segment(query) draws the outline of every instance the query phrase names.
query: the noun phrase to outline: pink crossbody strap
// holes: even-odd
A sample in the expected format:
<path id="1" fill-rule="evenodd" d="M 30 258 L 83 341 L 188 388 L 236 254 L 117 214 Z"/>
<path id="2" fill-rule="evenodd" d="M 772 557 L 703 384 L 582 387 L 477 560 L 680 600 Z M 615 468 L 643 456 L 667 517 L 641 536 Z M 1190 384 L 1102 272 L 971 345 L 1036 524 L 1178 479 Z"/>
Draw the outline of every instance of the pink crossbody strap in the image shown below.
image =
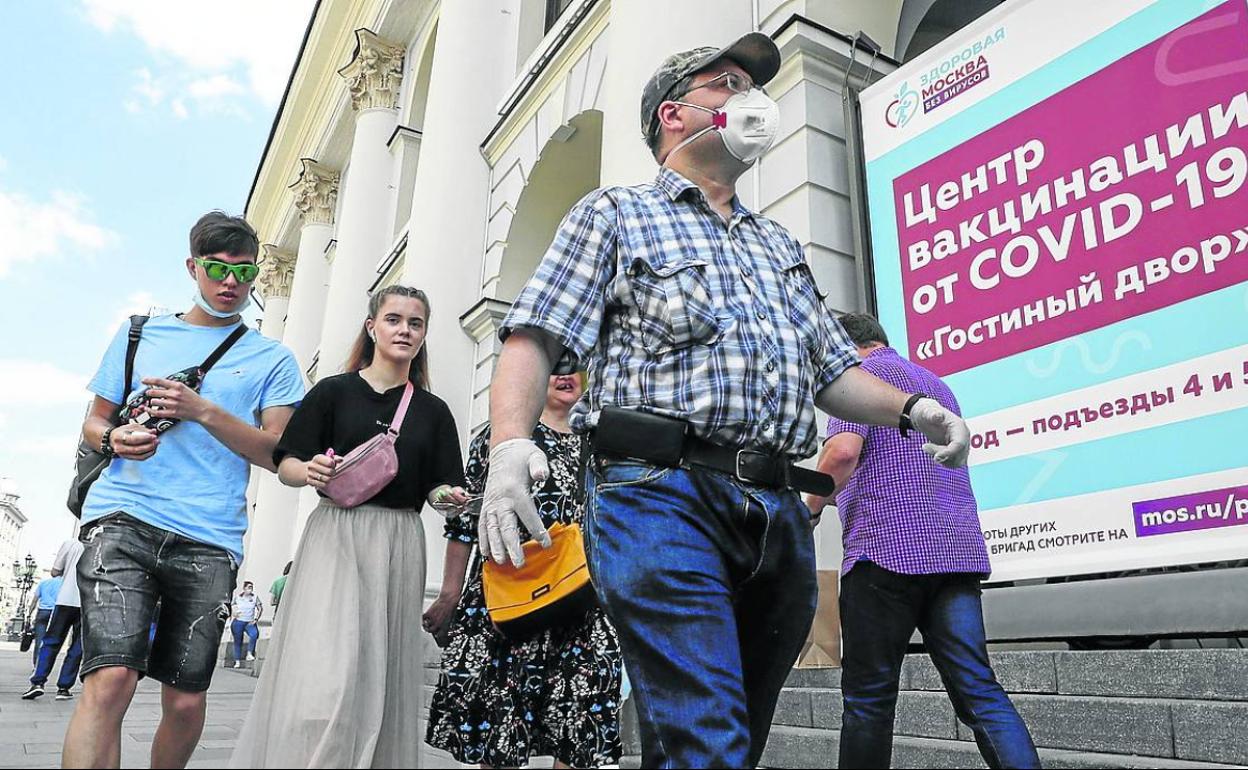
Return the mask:
<path id="1" fill-rule="evenodd" d="M 407 413 L 411 398 L 414 391 L 414 385 L 409 381 L 406 385 L 405 390 L 397 409 L 388 432 L 397 436 L 400 432 L 403 421 Z"/>

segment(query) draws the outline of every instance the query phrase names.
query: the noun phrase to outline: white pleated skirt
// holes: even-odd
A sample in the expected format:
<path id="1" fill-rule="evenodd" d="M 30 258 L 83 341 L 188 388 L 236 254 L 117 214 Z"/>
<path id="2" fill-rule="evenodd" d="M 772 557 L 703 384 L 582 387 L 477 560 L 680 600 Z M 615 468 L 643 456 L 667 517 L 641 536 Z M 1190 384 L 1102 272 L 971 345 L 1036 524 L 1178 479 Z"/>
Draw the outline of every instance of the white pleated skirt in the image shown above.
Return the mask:
<path id="1" fill-rule="evenodd" d="M 311 514 L 293 563 L 256 692 L 229 766 L 239 768 L 422 768 L 423 638 L 421 624 L 426 577 L 425 533 L 418 513 L 372 506 L 345 509 L 323 501 Z"/>

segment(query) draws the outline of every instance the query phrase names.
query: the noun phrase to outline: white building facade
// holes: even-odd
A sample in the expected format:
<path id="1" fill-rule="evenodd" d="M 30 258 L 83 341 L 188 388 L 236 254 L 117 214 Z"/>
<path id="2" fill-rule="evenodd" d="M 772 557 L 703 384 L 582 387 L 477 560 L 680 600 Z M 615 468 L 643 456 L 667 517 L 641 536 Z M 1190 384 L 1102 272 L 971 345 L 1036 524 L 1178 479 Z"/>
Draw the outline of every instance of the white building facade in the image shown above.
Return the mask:
<path id="1" fill-rule="evenodd" d="M 246 214 L 267 246 L 259 292 L 264 298 L 263 332 L 290 346 L 310 381 L 340 371 L 364 316 L 369 292 L 396 281 L 426 290 L 432 304 L 428 340 L 433 392 L 450 404 L 464 445 L 486 422 L 499 323 L 550 242 L 559 221 L 575 201 L 597 186 L 649 182 L 658 170 L 641 138 L 638 110 L 643 84 L 666 55 L 700 45 L 721 46 L 754 29 L 772 36 L 782 51 L 783 67 L 767 89 L 780 106 L 783 125 L 777 141 L 738 186 L 742 203 L 785 225 L 802 244 L 830 308 L 841 312 L 865 307 L 867 291 L 859 261 L 863 232 L 851 92 L 894 67 L 895 52 L 923 45 L 950 21 L 933 0 L 464 0 L 320 0 L 312 20 L 248 199 Z M 267 587 L 293 555 L 315 495 L 288 489 L 268 474 L 258 482 L 242 577 Z M 436 589 L 441 577 L 441 517 L 426 510 L 430 584 Z M 839 560 L 839 530 L 827 525 L 819 532 L 820 563 L 833 568 Z"/>
<path id="2" fill-rule="evenodd" d="M 19 496 L 0 479 L 0 567 L 3 578 L 0 582 L 0 620 L 6 621 L 18 611 L 17 603 L 20 597 L 20 593 L 14 584 L 15 571 L 13 565 L 17 563 L 24 563 L 24 555 L 20 551 L 20 545 L 22 530 L 28 519 L 19 506 Z"/>

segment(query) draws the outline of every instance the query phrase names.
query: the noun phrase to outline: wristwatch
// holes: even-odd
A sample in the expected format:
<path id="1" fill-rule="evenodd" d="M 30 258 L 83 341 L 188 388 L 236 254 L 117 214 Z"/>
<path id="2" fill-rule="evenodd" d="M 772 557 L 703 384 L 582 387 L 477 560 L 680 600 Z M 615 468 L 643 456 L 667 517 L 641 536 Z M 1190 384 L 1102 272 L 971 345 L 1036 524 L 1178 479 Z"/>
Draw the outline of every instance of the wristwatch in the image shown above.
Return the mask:
<path id="1" fill-rule="evenodd" d="M 111 435 L 116 426 L 109 426 L 102 435 L 100 451 L 105 457 L 111 458 L 116 456 L 116 451 L 111 442 Z"/>
<path id="2" fill-rule="evenodd" d="M 907 437 L 910 429 L 914 427 L 910 417 L 910 413 L 915 403 L 924 398 L 930 397 L 923 393 L 914 393 L 904 404 L 899 420 L 899 429 L 900 433 L 903 438 Z"/>

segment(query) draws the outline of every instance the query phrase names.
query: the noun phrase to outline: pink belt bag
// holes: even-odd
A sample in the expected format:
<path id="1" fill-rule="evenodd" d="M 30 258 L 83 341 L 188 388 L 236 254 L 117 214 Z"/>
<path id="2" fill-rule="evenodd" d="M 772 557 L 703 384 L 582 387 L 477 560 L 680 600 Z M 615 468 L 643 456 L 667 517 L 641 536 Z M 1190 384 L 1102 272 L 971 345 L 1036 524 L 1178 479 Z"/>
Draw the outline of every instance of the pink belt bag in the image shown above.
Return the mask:
<path id="1" fill-rule="evenodd" d="M 337 505 L 348 508 L 357 506 L 372 498 L 394 479 L 398 470 L 398 462 L 395 445 L 413 393 L 413 386 L 409 381 L 388 431 L 376 436 L 352 450 L 344 457 L 323 489 L 324 493 Z"/>

